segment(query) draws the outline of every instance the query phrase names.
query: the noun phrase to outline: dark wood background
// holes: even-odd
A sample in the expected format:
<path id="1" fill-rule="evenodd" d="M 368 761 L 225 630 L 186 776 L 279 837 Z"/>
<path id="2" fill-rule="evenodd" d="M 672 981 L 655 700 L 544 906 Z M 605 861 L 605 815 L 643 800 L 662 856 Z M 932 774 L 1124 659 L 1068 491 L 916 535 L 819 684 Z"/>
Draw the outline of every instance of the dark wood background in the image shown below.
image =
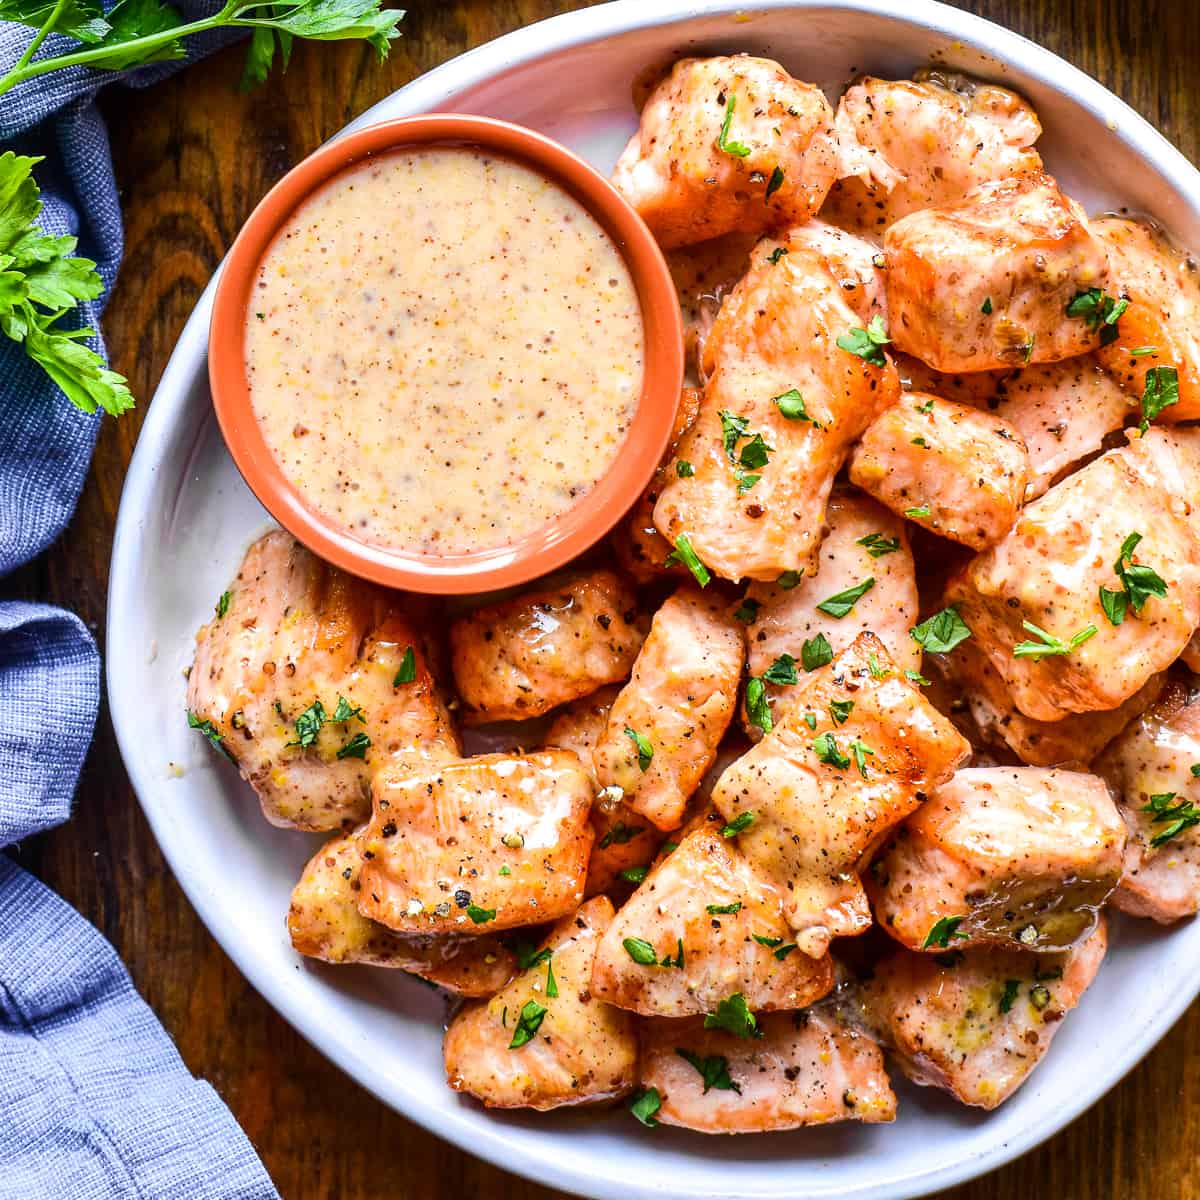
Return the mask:
<path id="1" fill-rule="evenodd" d="M 113 89 L 104 98 L 126 219 L 127 255 L 105 324 L 115 366 L 129 376 L 142 407 L 119 421 L 106 421 L 77 515 L 61 541 L 15 579 L 21 593 L 78 610 L 102 642 L 109 553 L 122 482 L 143 414 L 187 316 L 251 207 L 286 169 L 373 102 L 439 63 L 504 32 L 582 4 L 571 0 L 412 0 L 401 39 L 382 68 L 364 47 L 348 43 L 299 44 L 288 74 L 251 96 L 237 92 L 241 50 L 232 48 L 145 93 Z M 384 1107 L 308 1046 L 245 982 L 190 909 L 153 840 L 121 765 L 106 714 L 102 713 L 71 823 L 20 848 L 19 859 L 95 923 L 113 941 L 141 991 L 174 1038 L 188 1067 L 214 1084 L 247 1131 L 286 1200 L 402 1198 L 540 1200 L 553 1195 L 449 1147 Z M 943 1200 L 1194 1200 L 1200 1193 L 1200 1006 L 1194 1005 L 1162 1043 L 1116 1090 L 1043 1148 L 985 1179 L 945 1194 Z M 1194 161 L 1200 160 L 1200 3 L 1188 0 L 962 0 L 959 5 L 1013 28 L 1080 66 L 1130 102 Z"/>

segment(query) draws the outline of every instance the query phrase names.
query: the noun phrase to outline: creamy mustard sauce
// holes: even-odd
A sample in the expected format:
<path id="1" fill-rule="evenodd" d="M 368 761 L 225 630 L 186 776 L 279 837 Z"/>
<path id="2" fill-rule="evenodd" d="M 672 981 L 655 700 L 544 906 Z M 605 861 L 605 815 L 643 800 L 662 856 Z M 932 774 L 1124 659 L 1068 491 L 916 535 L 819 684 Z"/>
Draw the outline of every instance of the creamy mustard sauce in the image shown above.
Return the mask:
<path id="1" fill-rule="evenodd" d="M 597 221 L 565 190 L 519 163 L 469 148 L 430 148 L 391 153 L 348 169 L 315 193 L 291 216 L 262 261 L 251 300 L 245 346 L 252 408 L 283 474 L 317 511 L 367 541 L 397 549 L 444 554 L 505 546 L 540 527 L 586 494 L 616 459 L 639 402 L 645 342 L 637 295 L 625 260 Z"/>

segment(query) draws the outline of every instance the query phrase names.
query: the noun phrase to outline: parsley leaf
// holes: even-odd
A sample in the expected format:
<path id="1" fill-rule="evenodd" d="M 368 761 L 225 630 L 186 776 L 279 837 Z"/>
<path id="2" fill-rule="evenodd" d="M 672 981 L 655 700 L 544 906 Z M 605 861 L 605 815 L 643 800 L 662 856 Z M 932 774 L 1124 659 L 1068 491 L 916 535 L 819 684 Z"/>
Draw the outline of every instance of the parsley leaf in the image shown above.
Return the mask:
<path id="1" fill-rule="evenodd" d="M 865 547 L 871 558 L 879 558 L 900 550 L 900 538 L 888 538 L 878 532 L 874 532 L 856 540 L 856 544 Z"/>
<path id="2" fill-rule="evenodd" d="M 833 661 L 833 653 L 831 645 L 823 633 L 818 633 L 815 637 L 804 641 L 801 648 L 801 662 L 806 672 L 811 672 Z"/>
<path id="3" fill-rule="evenodd" d="M 220 619 L 224 617 L 228 611 L 232 595 L 230 591 L 226 590 L 221 595 L 215 607 L 216 618 Z"/>
<path id="4" fill-rule="evenodd" d="M 1114 299 L 1099 288 L 1090 288 L 1076 294 L 1066 307 L 1068 317 L 1083 318 L 1091 332 L 1101 331 L 1101 345 L 1109 345 L 1119 337 L 1116 324 L 1130 304 L 1127 298 Z"/>
<path id="5" fill-rule="evenodd" d="M 923 951 L 936 947 L 948 948 L 951 939 L 967 939 L 968 935 L 958 932 L 958 927 L 961 923 L 963 917 L 940 917 L 930 929 L 922 946 Z"/>
<path id="6" fill-rule="evenodd" d="M 643 882 L 648 872 L 648 866 L 635 866 L 633 867 L 624 868 L 618 872 L 618 877 L 624 881 L 637 885 Z"/>
<path id="7" fill-rule="evenodd" d="M 853 700 L 835 700 L 830 702 L 829 708 L 831 719 L 835 725 L 845 724 L 853 710 L 855 705 Z"/>
<path id="8" fill-rule="evenodd" d="M 1165 827 L 1151 838 L 1150 847 L 1156 848 L 1166 843 L 1185 830 L 1200 824 L 1200 814 L 1191 801 L 1183 800 L 1173 804 L 1177 797 L 1174 792 L 1150 795 L 1148 804 L 1142 807 L 1142 811 L 1151 815 L 1151 819 L 1154 824 L 1165 823 Z"/>
<path id="9" fill-rule="evenodd" d="M 723 122 L 717 141 L 718 148 L 734 157 L 745 158 L 751 153 L 751 148 L 743 143 L 729 140 L 729 134 L 737 96 L 730 96 L 726 104 Z"/>
<path id="10" fill-rule="evenodd" d="M 223 735 L 210 719 L 201 719 L 189 710 L 187 716 L 188 727 L 200 732 L 209 742 L 213 747 L 221 751 L 231 761 L 235 761 L 232 753 L 225 744 Z"/>
<path id="11" fill-rule="evenodd" d="M 849 614 L 857 601 L 874 587 L 875 581 L 873 577 L 869 577 L 858 584 L 833 595 L 815 606 L 818 611 L 835 618 L 842 618 Z"/>
<path id="12" fill-rule="evenodd" d="M 910 636 L 929 653 L 948 653 L 963 641 L 971 637 L 971 631 L 962 619 L 955 607 L 951 605 L 910 630 Z"/>
<path id="13" fill-rule="evenodd" d="M 747 624 L 753 622 L 761 606 L 761 602 L 746 596 L 733 614 L 734 619 Z"/>
<path id="14" fill-rule="evenodd" d="M 783 171 L 779 166 L 775 166 L 769 179 L 765 193 L 764 202 L 769 202 L 771 197 L 783 184 L 785 180 L 785 175 Z"/>
<path id="15" fill-rule="evenodd" d="M 287 746 L 298 746 L 302 748 L 307 748 L 314 744 L 321 729 L 326 721 L 326 712 L 320 700 L 316 700 L 296 718 L 294 722 L 298 737 L 295 741 L 286 743 Z"/>
<path id="16" fill-rule="evenodd" d="M 713 904 L 706 905 L 706 912 L 711 915 L 730 915 L 738 913 L 742 907 L 742 901 L 735 901 L 730 903 L 721 905 Z"/>
<path id="17" fill-rule="evenodd" d="M 661 1096 L 655 1087 L 649 1087 L 629 1103 L 629 1110 L 636 1119 L 648 1128 L 653 1128 L 659 1124 L 656 1115 L 661 1109 Z"/>
<path id="18" fill-rule="evenodd" d="M 850 758 L 840 751 L 833 735 L 826 731 L 813 740 L 812 748 L 819 761 L 826 763 L 840 769 L 844 769 L 850 765 Z"/>
<path id="19" fill-rule="evenodd" d="M 1005 1014 L 1010 1011 L 1017 996 L 1020 984 L 1020 980 L 1006 979 L 1004 985 L 1004 990 L 998 1005 L 1000 1013 Z"/>
<path id="20" fill-rule="evenodd" d="M 796 660 L 792 655 L 785 653 L 776 658 L 772 664 L 764 671 L 762 678 L 767 682 L 780 686 L 787 686 L 797 684 L 799 679 L 796 669 Z"/>
<path id="21" fill-rule="evenodd" d="M 664 565 L 682 564 L 688 568 L 700 587 L 706 587 L 711 579 L 711 574 L 701 561 L 692 546 L 689 537 L 685 534 L 680 534 L 675 540 L 675 549 L 668 555 Z"/>
<path id="22" fill-rule="evenodd" d="M 925 519 L 930 518 L 932 514 L 929 505 L 921 505 L 908 508 L 904 511 L 904 516 L 910 519 Z"/>
<path id="23" fill-rule="evenodd" d="M 676 472 L 678 477 L 683 478 L 688 478 L 693 477 L 695 473 L 693 465 L 688 461 L 680 459 L 676 463 Z"/>
<path id="24" fill-rule="evenodd" d="M 496 916 L 496 909 L 486 909 L 474 904 L 469 904 L 466 909 L 467 916 L 475 924 L 483 924 L 494 920 Z"/>
<path id="25" fill-rule="evenodd" d="M 393 680 L 393 689 L 403 684 L 415 682 L 416 676 L 416 667 L 415 652 L 413 646 L 408 646 L 404 652 L 400 665 Z"/>
<path id="26" fill-rule="evenodd" d="M 800 583 L 803 576 L 803 571 L 789 570 L 780 574 L 776 581 L 776 585 L 785 590 L 792 590 Z"/>
<path id="27" fill-rule="evenodd" d="M 993 304 L 990 296 L 984 298 L 980 311 L 984 315 L 991 315 L 993 311 Z"/>
<path id="28" fill-rule="evenodd" d="M 768 262 L 772 265 L 777 265 L 781 258 L 789 253 L 788 249 L 784 247 L 778 247 L 769 254 Z"/>
<path id="29" fill-rule="evenodd" d="M 1143 394 L 1141 400 L 1142 419 L 1139 426 L 1140 431 L 1144 433 L 1148 430 L 1149 425 L 1165 408 L 1175 405 L 1179 402 L 1178 374 L 1176 368 L 1169 366 L 1155 366 L 1148 369 L 1145 376 Z"/>
<path id="30" fill-rule="evenodd" d="M 361 721 L 363 717 L 363 710 L 359 707 L 355 707 L 343 696 L 339 694 L 337 704 L 333 715 L 329 718 L 330 722 L 336 724 L 345 723 L 356 717 Z"/>
<path id="31" fill-rule="evenodd" d="M 886 365 L 886 359 L 882 347 L 890 343 L 881 316 L 877 313 L 871 319 L 866 328 L 852 327 L 848 334 L 837 337 L 836 346 L 863 359 L 873 365 L 881 367 Z"/>
<path id="32" fill-rule="evenodd" d="M 740 813 L 731 821 L 722 827 L 720 831 L 722 837 L 728 839 L 736 836 L 751 826 L 757 817 L 753 810 L 747 810 Z"/>
<path id="33" fill-rule="evenodd" d="M 1127 607 L 1132 608 L 1135 615 L 1139 615 L 1150 596 L 1165 598 L 1168 584 L 1148 565 L 1133 563 L 1133 554 L 1144 537 L 1136 531 L 1127 536 L 1122 543 L 1113 569 L 1123 586 L 1123 594 L 1100 588 L 1100 602 L 1111 624 L 1120 626 L 1125 616 Z"/>
<path id="34" fill-rule="evenodd" d="M 749 1010 L 744 995 L 738 992 L 718 1003 L 716 1014 L 706 1014 L 703 1024 L 704 1029 L 719 1029 L 741 1038 L 759 1038 L 763 1036 L 754 1014 Z"/>
<path id="35" fill-rule="evenodd" d="M 763 681 L 760 677 L 751 677 L 746 684 L 745 700 L 747 717 L 751 723 L 761 729 L 764 734 L 769 734 L 773 728 L 773 720 Z"/>
<path id="36" fill-rule="evenodd" d="M 1013 649 L 1014 657 L 1038 660 L 1051 656 L 1065 656 L 1098 633 L 1096 625 L 1090 625 L 1074 634 L 1067 643 L 1029 621 L 1023 621 L 1022 626 L 1028 632 L 1033 634 L 1038 640 L 1028 640 L 1016 644 Z"/>
<path id="37" fill-rule="evenodd" d="M 773 403 L 777 406 L 780 412 L 786 419 L 796 421 L 813 421 L 807 411 L 805 402 L 802 393 L 794 387 L 772 398 Z"/>
<path id="38" fill-rule="evenodd" d="M 519 1019 L 508 1047 L 511 1050 L 522 1047 L 532 1040 L 538 1031 L 547 1012 L 547 1008 L 531 998 L 525 1003 L 520 1011 Z"/>
<path id="39" fill-rule="evenodd" d="M 539 949 L 532 943 L 518 937 L 511 946 L 518 968 L 522 971 L 530 970 L 544 962 L 548 962 L 553 954 L 549 947 Z"/>
<path id="40" fill-rule="evenodd" d="M 647 770 L 654 756 L 654 747 L 646 736 L 626 725 L 623 732 L 632 742 L 636 749 L 638 766 L 643 773 Z"/>
<path id="41" fill-rule="evenodd" d="M 372 744 L 367 733 L 359 732 L 349 739 L 336 753 L 336 759 L 341 760 L 348 758 L 365 759 L 365 754 Z"/>
<path id="42" fill-rule="evenodd" d="M 619 821 L 604 834 L 598 845 L 598 849 L 606 849 L 613 845 L 622 845 L 627 843 L 644 832 L 642 828 L 626 825 L 623 821 Z"/>
<path id="43" fill-rule="evenodd" d="M 856 766 L 862 778 L 867 779 L 868 775 L 865 757 L 875 755 L 875 751 L 859 739 L 855 739 L 850 746 L 850 751 Z"/>
<path id="44" fill-rule="evenodd" d="M 741 1090 L 740 1086 L 733 1082 L 729 1074 L 727 1057 L 720 1055 L 707 1056 L 703 1058 L 688 1050 L 677 1048 L 675 1053 L 690 1064 L 700 1075 L 703 1082 L 703 1094 L 707 1094 L 711 1089 L 730 1090 L 740 1094 Z"/>
<path id="45" fill-rule="evenodd" d="M 623 940 L 622 944 L 628 955 L 636 964 L 647 966 L 658 965 L 657 955 L 653 946 L 646 940 L 639 938 L 628 937 Z"/>

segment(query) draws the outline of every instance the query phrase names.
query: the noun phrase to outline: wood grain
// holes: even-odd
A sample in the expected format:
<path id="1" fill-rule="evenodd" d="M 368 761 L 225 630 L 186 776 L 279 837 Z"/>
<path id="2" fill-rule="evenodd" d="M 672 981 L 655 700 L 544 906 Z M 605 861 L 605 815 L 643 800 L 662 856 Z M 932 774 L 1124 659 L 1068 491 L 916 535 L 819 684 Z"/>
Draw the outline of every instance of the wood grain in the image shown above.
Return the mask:
<path id="1" fill-rule="evenodd" d="M 8 582 L 21 594 L 74 607 L 101 637 L 109 552 L 121 485 L 144 412 L 184 321 L 240 224 L 260 196 L 292 164 L 368 105 L 436 64 L 508 30 L 583 4 L 562 0 L 415 0 L 391 59 L 381 68 L 361 46 L 346 44 L 299 45 L 287 76 L 257 94 L 239 95 L 240 49 L 231 49 L 148 91 L 114 89 L 104 98 L 127 223 L 127 255 L 105 325 L 116 366 L 130 377 L 143 410 L 103 427 L 93 468 L 72 527 L 46 555 Z M 251 990 L 193 914 L 154 843 L 123 772 L 105 713 L 79 789 L 76 816 L 67 826 L 21 846 L 17 858 L 84 912 L 113 942 L 194 1072 L 211 1080 L 243 1124 L 287 1200 L 480 1197 L 533 1199 L 554 1195 L 445 1145 L 382 1106 L 316 1053 Z M 944 1194 L 943 1200 L 1195 1200 L 1200 1194 L 1200 1010 L 1195 1004 L 1155 1051 L 1109 1096 L 1047 1145 L 982 1181 Z M 1200 21 L 1195 0 L 972 0 L 961 5 L 1040 42 L 1095 76 L 1141 111 L 1195 162 L 1200 156 Z"/>

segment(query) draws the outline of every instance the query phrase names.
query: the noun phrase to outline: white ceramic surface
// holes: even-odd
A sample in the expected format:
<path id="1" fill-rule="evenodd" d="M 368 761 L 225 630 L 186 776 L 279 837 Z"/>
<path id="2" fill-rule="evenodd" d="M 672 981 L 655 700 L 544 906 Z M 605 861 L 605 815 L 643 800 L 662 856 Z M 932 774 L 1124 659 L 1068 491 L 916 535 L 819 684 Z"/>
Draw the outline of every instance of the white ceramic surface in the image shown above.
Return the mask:
<path id="1" fill-rule="evenodd" d="M 846 1126 L 736 1139 L 711 1139 L 663 1128 L 645 1131 L 627 1114 L 492 1115 L 445 1088 L 439 1056 L 443 1003 L 431 990 L 398 974 L 358 967 L 328 968 L 299 959 L 287 942 L 284 925 L 290 888 L 319 839 L 270 828 L 233 770 L 185 727 L 183 674 L 194 634 L 267 519 L 226 456 L 212 414 L 205 376 L 211 285 L 188 323 L 157 391 L 126 480 L 112 562 L 107 648 L 111 711 L 130 776 L 165 854 L 201 918 L 255 987 L 307 1038 L 380 1099 L 468 1150 L 551 1186 L 606 1200 L 646 1197 L 812 1197 L 887 1200 L 919 1195 L 985 1172 L 1037 1144 L 1094 1102 L 1151 1048 L 1200 989 L 1200 922 L 1166 932 L 1119 919 L 1109 959 L 1077 1012 L 1068 1018 L 1045 1061 L 1013 1100 L 988 1117 L 899 1081 L 900 1117 L 893 1126 Z M 1018 88 L 1036 105 L 1046 130 L 1039 148 L 1066 188 L 1094 211 L 1128 207 L 1157 216 L 1183 243 L 1200 248 L 1200 175 L 1149 126 L 1099 85 L 1045 50 L 1000 28 L 928 0 L 736 4 L 622 0 L 525 28 L 430 72 L 363 115 L 358 123 L 440 109 L 482 113 L 521 122 L 555 136 L 607 169 L 635 123 L 633 76 L 683 53 L 744 50 L 777 58 L 800 78 L 821 82 L 833 98 L 858 71 L 902 77 L 932 59 Z"/>

